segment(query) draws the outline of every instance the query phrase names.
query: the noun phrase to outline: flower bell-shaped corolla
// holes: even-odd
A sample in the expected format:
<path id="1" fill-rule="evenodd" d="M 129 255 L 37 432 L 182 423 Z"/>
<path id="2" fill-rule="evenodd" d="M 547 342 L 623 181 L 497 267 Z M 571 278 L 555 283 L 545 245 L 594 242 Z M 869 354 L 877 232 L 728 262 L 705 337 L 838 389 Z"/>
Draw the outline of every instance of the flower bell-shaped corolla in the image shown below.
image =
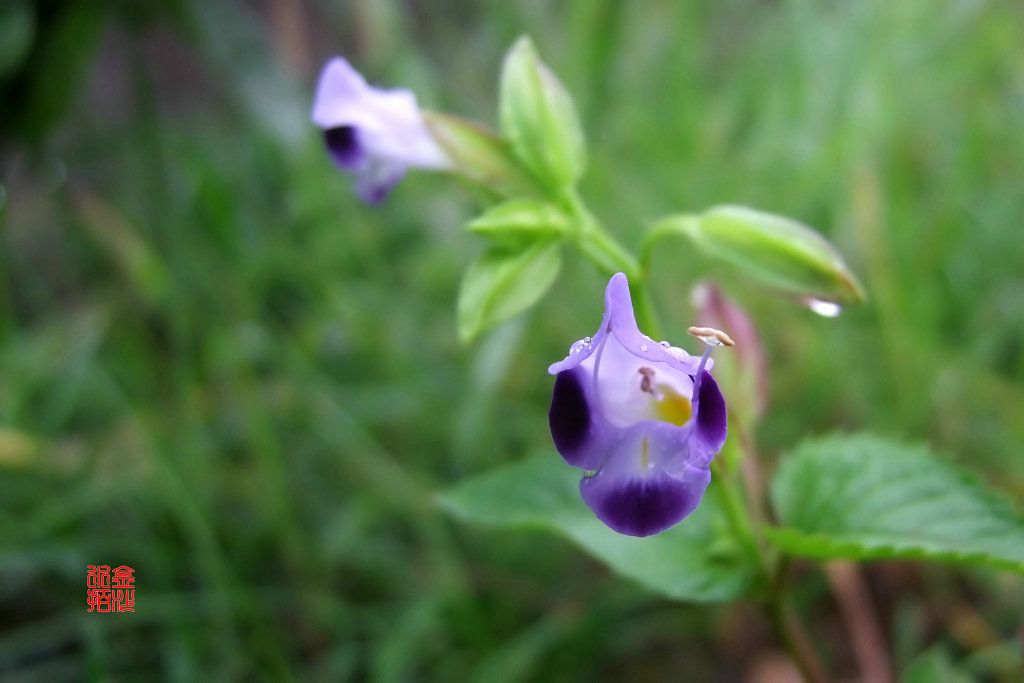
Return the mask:
<path id="1" fill-rule="evenodd" d="M 449 169 L 450 163 L 425 126 L 414 94 L 407 90 L 386 90 L 373 87 L 343 58 L 337 57 L 329 61 L 322 71 L 316 93 L 312 114 L 312 122 L 322 129 L 330 157 L 338 167 L 357 176 L 356 192 L 367 203 L 377 203 L 385 198 L 393 186 L 399 182 L 408 168 Z"/>
<path id="2" fill-rule="evenodd" d="M 675 525 L 695 509 L 711 479 L 709 464 L 726 440 L 727 424 L 725 401 L 709 371 L 709 353 L 713 345 L 733 343 L 724 333 L 702 327 L 688 330 L 708 345 L 700 359 L 664 342 L 656 342 L 639 331 L 635 319 L 626 276 L 620 272 L 610 279 L 605 295 L 606 309 L 598 332 L 572 345 L 568 357 L 548 368 L 556 376 L 548 422 L 557 450 L 569 464 L 586 470 L 579 489 L 585 502 L 602 522 L 621 534 L 647 537 Z"/>

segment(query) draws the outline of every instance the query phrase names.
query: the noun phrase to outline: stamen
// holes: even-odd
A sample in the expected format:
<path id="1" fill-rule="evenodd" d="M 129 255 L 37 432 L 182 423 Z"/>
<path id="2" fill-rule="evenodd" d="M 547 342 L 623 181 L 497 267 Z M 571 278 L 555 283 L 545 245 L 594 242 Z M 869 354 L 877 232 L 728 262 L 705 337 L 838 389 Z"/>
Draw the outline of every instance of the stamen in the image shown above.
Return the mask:
<path id="1" fill-rule="evenodd" d="M 735 346 L 735 342 L 724 332 L 715 328 L 692 326 L 687 329 L 688 334 L 697 338 L 709 345 L 714 346 Z"/>
<path id="2" fill-rule="evenodd" d="M 642 377 L 640 387 L 642 392 L 651 394 L 656 400 L 662 400 L 662 395 L 655 387 L 653 383 L 654 382 L 655 374 L 654 370 L 648 367 L 642 367 L 637 370 Z"/>
<path id="3" fill-rule="evenodd" d="M 704 369 L 711 352 L 716 346 L 735 346 L 735 342 L 724 332 L 715 328 L 692 326 L 687 329 L 687 333 L 699 339 L 705 343 L 705 349 L 699 364 L 694 381 L 693 394 L 693 403 L 697 402 L 699 395 L 700 386 Z"/>

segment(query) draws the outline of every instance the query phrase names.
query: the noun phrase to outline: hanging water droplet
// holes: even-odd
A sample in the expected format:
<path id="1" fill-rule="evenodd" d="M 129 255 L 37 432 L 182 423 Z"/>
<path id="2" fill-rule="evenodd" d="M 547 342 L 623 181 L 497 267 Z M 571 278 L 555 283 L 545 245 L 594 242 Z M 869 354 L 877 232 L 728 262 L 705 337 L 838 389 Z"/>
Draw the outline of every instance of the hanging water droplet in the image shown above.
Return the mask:
<path id="1" fill-rule="evenodd" d="M 842 308 L 838 303 L 811 298 L 807 298 L 802 301 L 811 311 L 821 316 L 831 318 L 836 317 L 841 314 Z"/>

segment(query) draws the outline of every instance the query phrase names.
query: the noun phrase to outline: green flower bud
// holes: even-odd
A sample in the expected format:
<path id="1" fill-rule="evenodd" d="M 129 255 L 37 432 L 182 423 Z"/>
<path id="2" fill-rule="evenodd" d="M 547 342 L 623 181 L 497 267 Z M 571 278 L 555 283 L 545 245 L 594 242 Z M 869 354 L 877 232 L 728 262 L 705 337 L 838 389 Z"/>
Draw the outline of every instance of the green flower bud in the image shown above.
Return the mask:
<path id="1" fill-rule="evenodd" d="M 866 298 L 863 289 L 836 249 L 817 232 L 791 219 L 741 206 L 724 205 L 712 208 L 701 214 L 671 216 L 658 222 L 649 233 L 647 249 L 652 241 L 669 234 L 683 235 L 691 240 L 708 256 L 732 265 L 764 283 L 807 299 L 845 305 L 861 302 Z"/>
<path id="2" fill-rule="evenodd" d="M 506 56 L 501 77 L 500 96 L 500 120 L 502 133 L 511 143 L 513 152 L 544 186 L 559 189 L 574 185 L 581 175 L 585 165 L 585 145 L 584 136 L 571 98 L 557 78 L 538 57 L 531 41 L 524 36 L 515 43 Z"/>

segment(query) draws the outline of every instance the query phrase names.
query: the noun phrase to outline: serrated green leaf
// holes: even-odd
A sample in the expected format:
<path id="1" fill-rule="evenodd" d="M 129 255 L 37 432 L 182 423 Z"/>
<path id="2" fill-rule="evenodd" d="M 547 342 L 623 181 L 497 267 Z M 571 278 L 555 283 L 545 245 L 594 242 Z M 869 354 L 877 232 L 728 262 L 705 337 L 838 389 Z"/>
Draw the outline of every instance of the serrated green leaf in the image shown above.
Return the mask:
<path id="1" fill-rule="evenodd" d="M 524 198 L 517 198 L 493 207 L 467 224 L 467 230 L 504 244 L 513 245 L 521 244 L 525 241 L 535 241 L 539 238 L 557 238 L 569 233 L 571 220 L 566 214 L 550 204 L 539 200 Z"/>
<path id="2" fill-rule="evenodd" d="M 501 131 L 510 142 L 514 153 L 544 184 L 560 188 L 573 185 L 582 174 L 585 164 L 585 145 L 584 136 L 571 98 L 557 78 L 539 58 L 531 41 L 524 36 L 514 44 L 506 56 L 501 77 L 499 110 Z"/>
<path id="3" fill-rule="evenodd" d="M 914 558 L 970 564 L 983 564 L 1024 573 L 1024 515 L 1004 496 L 932 454 L 925 446 L 910 446 L 871 435 L 836 435 L 804 443 L 783 461 L 771 488 L 772 500 L 784 527 L 764 531 L 776 546 L 797 555 L 819 558 L 893 559 Z"/>
<path id="4" fill-rule="evenodd" d="M 693 514 L 671 529 L 653 537 L 637 538 L 617 534 L 601 523 L 582 501 L 578 489 L 580 473 L 562 462 L 555 453 L 533 458 L 469 479 L 442 495 L 441 502 L 448 511 L 473 522 L 504 525 L 529 525 L 561 534 L 619 574 L 671 599 L 698 602 L 728 601 L 744 593 L 752 583 L 752 576 L 737 554 L 725 555 L 716 543 L 715 522 L 720 517 L 715 499 L 708 495 Z"/>
<path id="5" fill-rule="evenodd" d="M 547 240 L 530 245 L 523 249 L 513 250 L 499 246 L 488 249 L 466 270 L 460 289 L 457 310 L 457 320 L 460 337 L 467 342 L 483 331 L 520 313 L 536 302 L 552 285 L 561 267 L 560 242 Z"/>

